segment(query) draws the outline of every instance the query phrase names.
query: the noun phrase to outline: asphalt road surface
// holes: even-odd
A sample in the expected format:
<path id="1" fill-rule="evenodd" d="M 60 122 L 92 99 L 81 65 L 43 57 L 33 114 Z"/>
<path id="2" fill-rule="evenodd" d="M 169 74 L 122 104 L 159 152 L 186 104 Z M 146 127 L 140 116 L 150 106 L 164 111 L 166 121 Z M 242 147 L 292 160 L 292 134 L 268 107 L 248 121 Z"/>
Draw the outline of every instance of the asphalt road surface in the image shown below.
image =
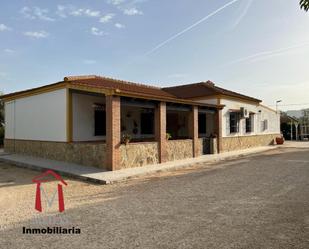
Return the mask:
<path id="1" fill-rule="evenodd" d="M 64 190 L 66 210 L 63 214 L 57 214 L 57 207 L 43 207 L 43 212 L 39 214 L 34 209 L 35 185 L 30 181 L 38 172 L 17 168 L 4 164 L 0 164 L 0 235 L 0 248 L 112 248 L 221 248 L 281 248 L 309 248 L 309 149 L 277 149 L 259 155 L 242 158 L 213 165 L 197 165 L 191 169 L 170 173 L 156 174 L 146 178 L 140 178 L 127 182 L 106 186 L 94 185 L 67 179 L 68 185 Z M 82 233 L 69 235 L 59 234 L 23 234 L 22 227 L 33 228 L 59 225 L 63 227 L 79 227 Z M 55 183 L 51 182 L 46 188 L 50 190 Z"/>

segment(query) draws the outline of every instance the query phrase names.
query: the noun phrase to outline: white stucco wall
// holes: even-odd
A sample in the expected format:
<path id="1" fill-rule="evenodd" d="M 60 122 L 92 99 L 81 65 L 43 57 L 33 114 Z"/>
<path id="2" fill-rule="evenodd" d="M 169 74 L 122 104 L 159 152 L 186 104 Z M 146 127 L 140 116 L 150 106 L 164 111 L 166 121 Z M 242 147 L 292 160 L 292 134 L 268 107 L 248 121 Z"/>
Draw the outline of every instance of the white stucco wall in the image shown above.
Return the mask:
<path id="1" fill-rule="evenodd" d="M 93 104 L 105 104 L 105 98 L 100 96 L 87 95 L 87 94 L 72 93 L 72 109 L 73 119 L 72 117 L 73 123 L 73 141 L 94 141 L 101 140 L 105 139 L 105 136 L 95 136 L 95 128 L 94 109 Z"/>
<path id="2" fill-rule="evenodd" d="M 31 96 L 18 99 L 5 103 L 5 139 L 11 139 L 35 140 L 46 141 L 66 141 L 66 90 L 64 89 L 54 91 Z"/>
<path id="3" fill-rule="evenodd" d="M 222 137 L 233 136 L 246 136 L 250 135 L 271 134 L 276 134 L 280 133 L 280 114 L 278 114 L 274 111 L 259 104 L 251 104 L 237 100 L 232 100 L 225 98 L 220 99 L 220 104 L 226 105 L 222 111 Z M 241 106 L 247 109 L 251 112 L 255 113 L 253 119 L 254 131 L 250 133 L 246 133 L 245 128 L 245 119 L 241 119 L 240 122 L 239 133 L 229 134 L 229 125 L 227 124 L 229 121 L 229 109 L 236 110 L 240 110 Z M 210 98 L 212 99 L 199 100 L 196 102 L 213 104 L 217 104 L 217 98 Z M 262 129 L 262 120 L 268 120 L 268 129 L 264 131 Z"/>
<path id="4" fill-rule="evenodd" d="M 264 107 L 258 104 L 251 104 L 243 102 L 226 99 L 221 99 L 221 104 L 226 105 L 222 111 L 222 137 L 233 136 L 246 136 L 251 135 L 272 134 L 276 134 L 280 133 L 280 115 L 274 111 Z M 239 132 L 237 133 L 230 134 L 229 129 L 229 118 L 230 110 L 240 110 L 241 106 L 245 108 L 250 112 L 254 113 L 253 120 L 253 124 L 254 130 L 250 133 L 246 133 L 245 126 L 245 119 L 240 119 L 239 128 Z M 268 124 L 268 128 L 263 131 L 262 126 L 262 121 L 267 119 Z"/>
<path id="5" fill-rule="evenodd" d="M 196 102 L 207 104 L 210 104 L 217 105 L 217 98 L 211 98 L 207 99 L 197 100 Z"/>

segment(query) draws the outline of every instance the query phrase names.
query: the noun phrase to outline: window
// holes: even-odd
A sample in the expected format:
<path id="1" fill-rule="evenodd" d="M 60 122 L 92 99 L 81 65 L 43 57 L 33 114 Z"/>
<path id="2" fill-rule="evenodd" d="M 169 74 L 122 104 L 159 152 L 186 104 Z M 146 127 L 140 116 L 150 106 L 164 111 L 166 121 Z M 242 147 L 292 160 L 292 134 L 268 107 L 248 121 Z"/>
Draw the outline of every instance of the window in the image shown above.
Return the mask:
<path id="1" fill-rule="evenodd" d="M 240 117 L 240 113 L 236 112 L 231 112 L 230 115 L 229 125 L 230 127 L 230 133 L 238 133 L 239 131 L 239 125 Z"/>
<path id="2" fill-rule="evenodd" d="M 202 113 L 198 114 L 198 133 L 201 134 L 206 134 L 206 113 Z"/>
<path id="3" fill-rule="evenodd" d="M 262 131 L 264 131 L 268 129 L 268 120 L 263 120 L 262 123 Z"/>
<path id="4" fill-rule="evenodd" d="M 254 131 L 253 123 L 254 115 L 252 114 L 250 114 L 248 118 L 247 117 L 245 121 L 246 123 L 246 133 L 249 133 Z"/>
<path id="5" fill-rule="evenodd" d="M 154 113 L 152 112 L 148 112 L 150 113 L 141 113 L 141 134 L 145 135 L 154 134 Z"/>
<path id="6" fill-rule="evenodd" d="M 106 134 L 106 112 L 103 110 L 99 109 L 95 109 L 94 111 L 95 127 L 95 136 L 105 136 Z"/>

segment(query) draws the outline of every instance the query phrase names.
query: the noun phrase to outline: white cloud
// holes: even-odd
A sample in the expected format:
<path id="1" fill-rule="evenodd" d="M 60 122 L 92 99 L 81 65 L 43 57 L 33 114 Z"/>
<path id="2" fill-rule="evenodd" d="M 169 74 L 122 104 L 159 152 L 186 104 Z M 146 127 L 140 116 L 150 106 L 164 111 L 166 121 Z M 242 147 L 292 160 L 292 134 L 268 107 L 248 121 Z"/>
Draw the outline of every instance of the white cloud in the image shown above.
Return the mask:
<path id="1" fill-rule="evenodd" d="M 133 8 L 128 8 L 123 10 L 123 13 L 126 15 L 132 16 L 137 15 L 143 15 L 143 12 L 142 11 L 137 9 L 136 7 L 131 7 Z"/>
<path id="2" fill-rule="evenodd" d="M 56 14 L 57 15 L 62 18 L 66 18 L 67 16 L 66 9 L 67 11 L 68 6 L 61 5 L 57 5 L 57 9 Z"/>
<path id="3" fill-rule="evenodd" d="M 37 7 L 30 8 L 30 7 L 25 6 L 20 10 L 20 14 L 21 12 L 25 18 L 34 20 L 37 19 L 47 21 L 55 21 L 55 19 L 48 16 L 49 11 L 48 9 L 44 9 Z"/>
<path id="4" fill-rule="evenodd" d="M 71 11 L 67 14 L 74 16 L 79 16 L 83 15 L 84 11 L 84 9 L 75 9 Z"/>
<path id="5" fill-rule="evenodd" d="M 24 7 L 20 10 L 21 15 L 22 14 L 23 14 L 25 18 L 32 19 L 36 19 L 36 17 L 30 13 L 33 11 L 28 7 L 26 6 Z"/>
<path id="6" fill-rule="evenodd" d="M 49 35 L 50 34 L 45 31 L 29 31 L 22 33 L 26 36 L 31 37 L 38 39 L 43 38 L 47 38 Z"/>
<path id="7" fill-rule="evenodd" d="M 103 31 L 95 27 L 92 27 L 91 30 L 91 34 L 97 36 L 102 36 L 108 34 Z"/>
<path id="8" fill-rule="evenodd" d="M 7 48 L 3 50 L 5 53 L 15 53 L 15 50 L 9 49 Z"/>
<path id="9" fill-rule="evenodd" d="M 107 14 L 101 17 L 100 20 L 101 23 L 108 23 L 109 22 L 114 18 L 115 14 L 111 13 Z"/>
<path id="10" fill-rule="evenodd" d="M 91 64 L 96 64 L 97 63 L 96 60 L 88 59 L 87 59 L 83 61 L 84 64 L 93 65 Z"/>
<path id="11" fill-rule="evenodd" d="M 10 28 L 4 24 L 0 24 L 0 32 L 3 31 L 8 31 L 12 29 Z"/>
<path id="12" fill-rule="evenodd" d="M 77 8 L 72 5 L 59 5 L 58 4 L 56 13 L 59 17 L 64 18 L 65 18 L 68 16 L 72 16 L 79 17 L 77 16 L 94 17 L 99 17 L 101 16 L 101 12 L 97 10 L 87 9 L 81 8 Z"/>
<path id="13" fill-rule="evenodd" d="M 93 17 L 99 17 L 100 15 L 100 11 L 96 11 L 88 9 L 86 9 L 85 11 L 84 9 L 84 13 L 86 16 Z"/>
<path id="14" fill-rule="evenodd" d="M 125 2 L 125 0 L 109 0 L 106 2 L 113 5 L 117 5 L 116 6 L 121 4 Z"/>
<path id="15" fill-rule="evenodd" d="M 115 27 L 119 29 L 121 29 L 125 28 L 125 25 L 124 25 L 120 23 L 115 23 Z"/>

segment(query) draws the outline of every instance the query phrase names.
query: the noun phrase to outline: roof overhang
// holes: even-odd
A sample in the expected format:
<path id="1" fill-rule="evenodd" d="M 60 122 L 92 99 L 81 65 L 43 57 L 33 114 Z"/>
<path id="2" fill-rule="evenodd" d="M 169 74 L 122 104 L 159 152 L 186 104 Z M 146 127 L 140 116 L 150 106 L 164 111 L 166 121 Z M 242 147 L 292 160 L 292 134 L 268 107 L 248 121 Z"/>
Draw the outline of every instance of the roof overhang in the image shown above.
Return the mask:
<path id="1" fill-rule="evenodd" d="M 140 93 L 134 93 L 127 91 L 112 88 L 94 87 L 86 86 L 77 82 L 71 81 L 67 79 L 63 81 L 27 90 L 21 91 L 0 96 L 0 98 L 5 102 L 13 101 L 20 98 L 24 98 L 49 92 L 62 89 L 69 89 L 83 91 L 81 92 L 96 93 L 106 95 L 111 95 L 129 97 L 142 99 L 159 101 L 175 103 L 190 105 L 207 107 L 220 110 L 224 108 L 225 105 L 217 105 L 200 103 L 195 101 L 183 99 L 175 98 L 164 97 L 144 94 Z"/>

